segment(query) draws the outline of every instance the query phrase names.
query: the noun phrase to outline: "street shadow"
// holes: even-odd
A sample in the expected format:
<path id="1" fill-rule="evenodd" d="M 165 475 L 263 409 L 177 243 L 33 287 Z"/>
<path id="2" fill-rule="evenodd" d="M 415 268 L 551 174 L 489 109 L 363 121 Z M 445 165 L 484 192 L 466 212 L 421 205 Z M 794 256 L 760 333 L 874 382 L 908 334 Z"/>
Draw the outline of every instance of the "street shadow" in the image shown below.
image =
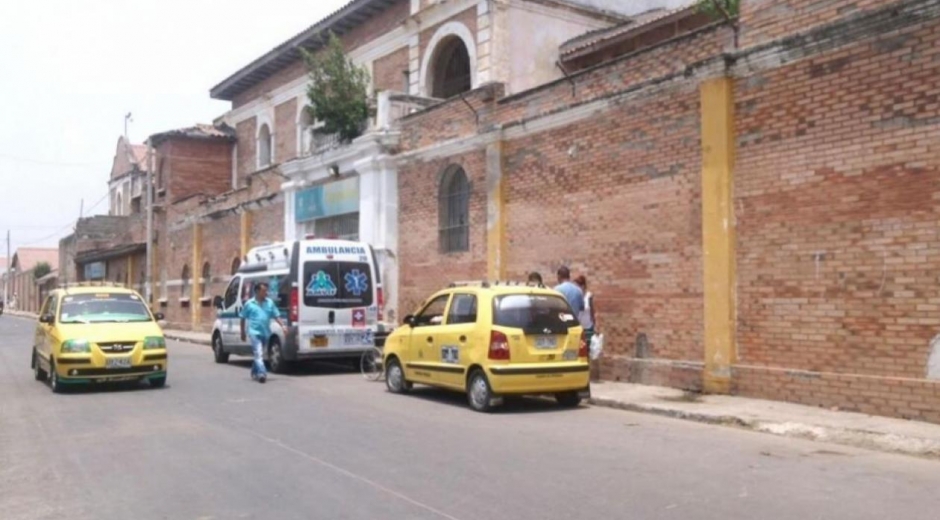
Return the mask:
<path id="1" fill-rule="evenodd" d="M 312 377 L 345 376 L 359 373 L 358 369 L 353 369 L 352 362 L 334 361 L 299 361 L 291 364 L 287 372 L 283 374 L 271 374 L 281 377 Z M 227 365 L 240 370 L 250 371 L 252 363 L 251 358 L 230 358 Z"/>
<path id="2" fill-rule="evenodd" d="M 494 408 L 493 413 L 504 415 L 515 415 L 553 413 L 576 413 L 589 408 L 583 403 L 576 408 L 568 408 L 560 406 L 553 397 L 533 395 L 531 396 L 510 396 L 504 397 L 503 405 Z M 466 394 L 437 388 L 416 385 L 406 397 L 416 398 L 431 402 L 465 409 L 468 413 L 476 413 L 468 404 Z"/>
<path id="3" fill-rule="evenodd" d="M 169 390 L 173 386 L 167 382 L 163 387 L 157 388 L 144 381 L 126 381 L 124 382 L 92 383 L 90 384 L 76 384 L 67 386 L 59 395 L 66 396 L 73 396 L 92 395 L 104 393 L 124 393 L 151 392 Z"/>

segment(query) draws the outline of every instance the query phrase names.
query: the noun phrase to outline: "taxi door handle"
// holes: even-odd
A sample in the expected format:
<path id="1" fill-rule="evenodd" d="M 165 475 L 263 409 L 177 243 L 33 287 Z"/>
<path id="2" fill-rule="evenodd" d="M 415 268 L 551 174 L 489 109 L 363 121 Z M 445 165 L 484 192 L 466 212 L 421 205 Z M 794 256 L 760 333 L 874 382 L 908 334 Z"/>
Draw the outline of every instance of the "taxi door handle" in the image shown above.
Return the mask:
<path id="1" fill-rule="evenodd" d="M 427 343 L 433 343 L 433 337 L 429 336 L 428 338 L 427 336 Z"/>

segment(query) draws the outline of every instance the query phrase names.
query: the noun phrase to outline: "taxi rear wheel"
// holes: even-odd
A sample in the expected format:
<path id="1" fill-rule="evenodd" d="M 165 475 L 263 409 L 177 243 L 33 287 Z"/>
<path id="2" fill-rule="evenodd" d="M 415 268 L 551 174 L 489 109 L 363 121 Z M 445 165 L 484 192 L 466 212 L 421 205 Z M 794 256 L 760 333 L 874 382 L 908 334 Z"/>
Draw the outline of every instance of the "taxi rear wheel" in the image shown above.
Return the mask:
<path id="1" fill-rule="evenodd" d="M 386 384 L 387 388 L 390 392 L 399 394 L 409 392 L 412 388 L 412 383 L 406 380 L 404 372 L 400 362 L 397 358 L 391 358 L 388 363 L 386 369 Z"/>
<path id="2" fill-rule="evenodd" d="M 48 376 L 45 370 L 43 370 L 40 362 L 40 359 L 34 348 L 33 353 L 33 362 L 34 376 L 35 380 L 39 381 L 43 381 L 47 380 Z"/>
<path id="3" fill-rule="evenodd" d="M 482 370 L 477 369 L 469 376 L 467 388 L 468 404 L 476 411 L 486 413 L 493 410 L 491 403 L 494 398 L 494 395 L 485 374 Z"/>
<path id="4" fill-rule="evenodd" d="M 564 407 L 569 408 L 574 408 L 580 405 L 582 399 L 577 391 L 572 391 L 570 392 L 564 392 L 556 394 L 555 397 L 558 404 Z"/>
<path id="5" fill-rule="evenodd" d="M 224 350 L 220 334 L 214 334 L 212 344 L 215 362 L 221 364 L 228 363 L 229 358 L 229 354 L 226 352 Z"/>

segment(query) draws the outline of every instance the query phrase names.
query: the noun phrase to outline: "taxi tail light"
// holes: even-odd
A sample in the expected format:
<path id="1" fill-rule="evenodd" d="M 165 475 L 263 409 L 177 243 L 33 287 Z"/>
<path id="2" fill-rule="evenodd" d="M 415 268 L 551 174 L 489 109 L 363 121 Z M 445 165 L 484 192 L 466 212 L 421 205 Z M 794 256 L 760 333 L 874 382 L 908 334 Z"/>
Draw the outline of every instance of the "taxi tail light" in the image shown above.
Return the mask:
<path id="1" fill-rule="evenodd" d="M 589 349 L 588 342 L 586 334 L 582 334 L 580 340 L 580 344 L 578 354 L 579 358 L 589 358 Z"/>
<path id="2" fill-rule="evenodd" d="M 488 354 L 488 358 L 491 360 L 510 360 L 510 348 L 508 338 L 504 333 L 497 331 L 492 331 Z"/>
<path id="3" fill-rule="evenodd" d="M 289 322 L 295 323 L 299 321 L 299 292 L 297 288 L 292 288 L 290 292 L 289 320 Z"/>
<path id="4" fill-rule="evenodd" d="M 384 322 L 384 309 L 385 305 L 384 294 L 382 287 L 378 287 L 377 290 L 378 315 L 378 322 Z"/>

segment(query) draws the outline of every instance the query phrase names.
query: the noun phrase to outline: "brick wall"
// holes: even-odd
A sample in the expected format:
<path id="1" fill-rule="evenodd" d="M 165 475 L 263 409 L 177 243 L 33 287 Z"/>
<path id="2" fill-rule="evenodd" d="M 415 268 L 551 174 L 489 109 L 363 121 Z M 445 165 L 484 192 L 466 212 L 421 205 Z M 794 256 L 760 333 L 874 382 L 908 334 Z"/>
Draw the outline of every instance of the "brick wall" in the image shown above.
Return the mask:
<path id="1" fill-rule="evenodd" d="M 481 151 L 452 157 L 442 160 L 413 163 L 403 167 L 399 174 L 399 197 L 400 225 L 399 230 L 400 278 L 398 307 L 403 315 L 409 314 L 432 293 L 446 286 L 445 281 L 481 279 L 486 278 L 486 160 L 485 153 Z M 449 165 L 462 166 L 470 183 L 471 195 L 469 208 L 470 226 L 470 246 L 467 252 L 439 254 L 439 208 L 438 189 L 442 175 Z"/>
<path id="2" fill-rule="evenodd" d="M 746 395 L 940 422 L 940 382 L 925 379 L 932 340 L 940 334 L 940 236 L 936 223 L 936 201 L 940 196 L 940 82 L 940 13 L 935 9 L 865 21 L 864 31 L 858 30 L 858 13 L 835 6 L 843 2 L 765 2 L 766 13 L 749 13 L 754 19 L 794 7 L 822 15 L 800 27 L 819 31 L 744 55 L 734 65 L 738 154 L 734 190 L 737 242 L 737 332 L 739 361 L 732 369 L 734 391 Z M 602 377 L 700 389 L 703 355 L 699 80 L 722 68 L 729 35 L 725 28 L 710 28 L 574 76 L 575 90 L 567 80 L 497 101 L 487 101 L 479 90 L 470 95 L 481 121 L 458 99 L 404 119 L 402 145 L 406 154 L 447 140 L 475 137 L 499 124 L 509 136 L 539 124 L 543 116 L 569 114 L 591 100 L 597 103 L 590 117 L 547 131 L 510 138 L 503 147 L 509 275 L 516 278 L 537 269 L 547 278 L 559 262 L 587 274 L 597 295 L 601 327 L 609 336 Z M 413 154 L 399 177 L 403 310 L 454 279 L 485 274 L 485 195 L 480 194 L 471 234 L 482 246 L 463 258 L 435 254 L 438 176 L 449 162 L 467 163 L 467 173 L 479 184 L 483 139 L 452 157 L 419 162 Z M 847 25 L 825 27 L 834 8 Z"/>
<path id="3" fill-rule="evenodd" d="M 212 196 L 230 190 L 232 173 L 232 143 L 224 141 L 171 138 L 157 146 L 157 155 L 162 159 L 167 177 L 167 197 L 172 202 L 198 195 Z"/>
<path id="4" fill-rule="evenodd" d="M 373 62 L 373 87 L 375 91 L 390 90 L 407 93 L 408 91 L 404 73 L 409 70 L 409 51 L 406 46 Z"/>
<path id="5" fill-rule="evenodd" d="M 888 0 L 742 0 L 740 9 L 741 45 L 745 47 L 762 43 L 795 33 L 807 31 L 852 15 L 866 12 L 895 3 Z"/>
<path id="6" fill-rule="evenodd" d="M 576 273 L 585 274 L 596 295 L 600 322 L 609 341 L 609 355 L 633 356 L 636 336 L 647 336 L 650 357 L 687 360 L 702 359 L 702 311 L 699 117 L 698 92 L 694 84 L 679 85 L 610 109 L 598 117 L 507 143 L 504 159 L 508 178 L 506 215 L 509 244 L 509 276 L 524 280 L 527 272 L 537 270 L 551 283 L 559 265 L 567 265 Z"/>
<path id="7" fill-rule="evenodd" d="M 254 117 L 241 122 L 236 125 L 237 150 L 237 186 L 243 186 L 247 177 L 257 169 L 257 119 Z"/>
<path id="8" fill-rule="evenodd" d="M 279 163 L 286 162 L 297 157 L 297 115 L 298 111 L 297 106 L 297 99 L 292 99 L 275 107 L 274 134 L 275 147 L 274 156 L 274 162 Z"/>

